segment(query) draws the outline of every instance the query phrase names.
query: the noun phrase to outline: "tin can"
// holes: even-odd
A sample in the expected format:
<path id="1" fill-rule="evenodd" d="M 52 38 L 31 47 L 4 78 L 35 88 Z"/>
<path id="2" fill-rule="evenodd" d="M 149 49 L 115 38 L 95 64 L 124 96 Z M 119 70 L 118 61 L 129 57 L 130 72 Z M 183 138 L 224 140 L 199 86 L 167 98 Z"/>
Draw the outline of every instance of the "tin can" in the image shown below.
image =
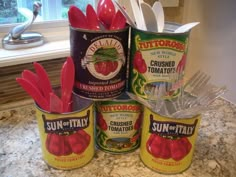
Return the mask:
<path id="1" fill-rule="evenodd" d="M 167 92 L 167 96 L 171 96 L 173 97 L 179 95 L 181 86 L 183 81 L 184 69 L 186 62 L 186 58 L 188 46 L 189 36 L 190 32 L 180 33 L 172 33 L 176 28 L 180 26 L 180 25 L 172 23 L 166 23 L 165 28 L 163 33 L 158 33 L 145 31 L 134 28 L 131 28 L 131 47 L 129 69 L 129 75 L 128 90 L 136 95 L 145 99 L 147 98 L 151 88 L 162 83 L 170 83 L 172 87 L 172 89 Z M 172 86 L 173 82 L 176 86 Z"/>
<path id="2" fill-rule="evenodd" d="M 143 163 L 148 167 L 158 172 L 166 174 L 175 174 L 180 173 L 187 169 L 191 164 L 192 159 L 196 140 L 200 123 L 201 118 L 200 114 L 190 118 L 180 118 L 180 119 L 165 117 L 157 114 L 149 109 L 149 108 L 144 107 L 144 117 L 143 121 L 141 141 L 140 152 L 140 156 Z"/>
<path id="3" fill-rule="evenodd" d="M 92 159 L 94 155 L 95 148 L 94 137 L 94 105 L 92 101 L 83 99 L 78 97 L 74 96 L 75 98 L 73 107 L 75 107 L 74 112 L 64 113 L 60 114 L 52 113 L 47 112 L 36 106 L 36 114 L 41 142 L 42 154 L 44 161 L 50 166 L 57 169 L 69 170 L 81 167 L 88 163 Z"/>
<path id="4" fill-rule="evenodd" d="M 140 146 L 140 139 L 142 116 L 142 105 L 135 101 L 128 98 L 127 94 L 122 94 L 119 98 L 108 101 L 101 101 L 96 103 L 96 144 L 101 150 L 112 153 L 117 154 L 125 153 L 130 152 L 136 149 Z"/>
<path id="5" fill-rule="evenodd" d="M 77 29 L 70 27 L 70 52 L 75 64 L 75 79 L 74 92 L 80 96 L 86 98 L 94 100 L 106 100 L 111 99 L 117 97 L 122 94 L 126 87 L 127 60 L 128 48 L 128 42 L 129 28 L 127 27 L 121 30 L 113 31 L 92 31 L 80 29 Z"/>

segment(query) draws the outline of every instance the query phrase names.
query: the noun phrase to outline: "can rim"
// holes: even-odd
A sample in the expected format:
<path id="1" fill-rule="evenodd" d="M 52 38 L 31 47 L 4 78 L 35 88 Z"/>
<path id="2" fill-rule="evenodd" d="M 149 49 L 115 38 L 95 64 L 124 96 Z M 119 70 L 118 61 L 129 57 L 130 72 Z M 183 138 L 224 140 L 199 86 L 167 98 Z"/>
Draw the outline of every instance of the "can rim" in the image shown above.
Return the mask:
<path id="1" fill-rule="evenodd" d="M 174 36 L 178 35 L 189 34 L 191 30 L 191 29 L 185 32 L 179 33 L 173 33 L 174 31 L 174 29 L 170 30 L 170 29 L 166 31 L 160 32 L 156 32 L 143 30 L 141 29 L 135 28 L 131 26 L 131 29 L 134 30 L 144 32 L 150 34 L 158 34 L 167 35 Z M 179 27 L 183 24 L 172 22 L 167 21 L 166 20 L 165 25 L 166 28 L 166 25 L 170 25 L 172 26 Z M 164 29 L 165 31 L 165 27 Z"/>
<path id="2" fill-rule="evenodd" d="M 178 118 L 170 117 L 163 115 L 160 114 L 155 112 L 149 108 L 145 106 L 144 105 L 144 110 L 147 109 L 153 113 L 158 115 L 159 116 L 160 116 L 167 119 L 176 120 L 187 120 L 192 119 L 201 118 L 201 114 L 198 114 L 194 116 L 187 118 Z"/>
<path id="3" fill-rule="evenodd" d="M 122 93 L 118 96 L 111 99 L 99 100 L 95 100 L 98 102 L 114 102 L 125 103 L 132 102 L 142 105 L 142 104 L 135 100 L 129 97 L 126 93 L 127 92 L 124 92 Z"/>
<path id="4" fill-rule="evenodd" d="M 58 113 L 54 112 L 47 111 L 43 109 L 35 102 L 34 103 L 35 107 L 40 111 L 48 114 L 57 115 L 65 115 L 74 114 L 85 110 L 92 106 L 94 103 L 94 101 L 90 100 L 80 97 L 78 98 L 80 99 L 84 99 L 82 100 L 90 101 L 90 103 L 85 107 L 80 108 L 80 109 L 69 112 Z"/>
<path id="5" fill-rule="evenodd" d="M 103 30 L 105 31 L 100 30 L 96 31 L 97 30 L 92 30 L 80 28 L 76 28 L 71 26 L 70 24 L 69 26 L 70 30 L 72 30 L 80 32 L 94 33 L 105 34 L 109 33 L 110 34 L 121 32 L 123 32 L 129 29 L 130 27 L 130 25 L 126 25 L 123 29 L 115 30 Z"/>

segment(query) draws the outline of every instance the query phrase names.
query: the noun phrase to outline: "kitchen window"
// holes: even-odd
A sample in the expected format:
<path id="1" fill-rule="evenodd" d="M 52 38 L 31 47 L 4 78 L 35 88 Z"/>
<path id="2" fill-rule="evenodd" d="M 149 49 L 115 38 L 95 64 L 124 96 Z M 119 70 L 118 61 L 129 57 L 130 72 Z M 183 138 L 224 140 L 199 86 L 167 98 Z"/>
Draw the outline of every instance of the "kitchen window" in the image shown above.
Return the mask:
<path id="1" fill-rule="evenodd" d="M 42 3 L 42 7 L 39 16 L 36 21 L 45 21 L 58 20 L 67 19 L 67 13 L 70 5 L 75 5 L 85 12 L 87 4 L 91 4 L 95 7 L 95 0 L 37 0 L 37 1 Z M 0 24 L 22 23 L 23 22 L 27 20 L 32 10 L 34 1 L 36 0 L 0 0 Z"/>
<path id="2" fill-rule="evenodd" d="M 6 50 L 2 48 L 2 44 L 0 44 L 0 67 L 18 64 L 34 61 L 44 60 L 56 58 L 65 57 L 69 55 L 69 33 L 68 18 L 67 13 L 71 4 L 75 5 L 85 12 L 87 4 L 91 4 L 95 7 L 98 0 L 37 0 L 42 3 L 42 6 L 40 12 L 32 26 L 28 31 L 35 31 L 43 34 L 45 40 L 45 44 L 39 47 L 15 50 Z M 34 0 L 0 0 L 0 39 L 7 35 L 11 28 L 17 25 L 17 23 L 22 23 L 28 20 L 29 17 L 32 12 Z"/>

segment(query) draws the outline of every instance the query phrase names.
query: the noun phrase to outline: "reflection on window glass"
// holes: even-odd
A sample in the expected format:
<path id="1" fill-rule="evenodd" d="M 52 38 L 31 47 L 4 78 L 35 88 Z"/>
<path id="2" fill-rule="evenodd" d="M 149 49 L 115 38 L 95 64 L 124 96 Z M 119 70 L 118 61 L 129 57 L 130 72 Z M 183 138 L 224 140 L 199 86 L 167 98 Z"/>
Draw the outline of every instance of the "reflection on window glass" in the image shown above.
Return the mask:
<path id="1" fill-rule="evenodd" d="M 52 20 L 67 19 L 68 17 L 67 13 L 69 8 L 71 5 L 75 5 L 85 12 L 85 11 L 87 4 L 90 4 L 94 6 L 96 0 L 37 0 L 42 3 L 42 7 L 36 21 L 45 21 Z M 0 0 L 0 24 L 20 23 L 25 21 L 32 16 L 33 4 L 36 0 Z"/>

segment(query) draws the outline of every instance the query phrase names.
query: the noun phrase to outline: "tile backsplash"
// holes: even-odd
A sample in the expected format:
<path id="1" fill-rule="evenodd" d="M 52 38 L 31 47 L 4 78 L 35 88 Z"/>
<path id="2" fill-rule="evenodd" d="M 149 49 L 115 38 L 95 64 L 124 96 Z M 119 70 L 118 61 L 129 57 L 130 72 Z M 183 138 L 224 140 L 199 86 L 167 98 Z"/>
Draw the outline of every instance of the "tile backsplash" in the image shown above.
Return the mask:
<path id="1" fill-rule="evenodd" d="M 0 105 L 7 104 L 7 103 L 19 101 L 28 99 L 30 98 L 26 92 L 20 87 L 16 81 L 16 77 L 21 77 L 21 74 L 23 70 L 27 69 L 32 71 L 35 72 L 34 68 L 32 63 L 28 63 L 26 64 L 15 65 L 11 66 L 5 67 L 0 68 Z M 62 58 L 58 59 L 50 60 L 39 62 L 44 67 L 48 74 L 51 82 L 53 86 L 58 86 L 60 83 L 60 71 L 63 64 L 66 59 L 65 58 Z"/>

